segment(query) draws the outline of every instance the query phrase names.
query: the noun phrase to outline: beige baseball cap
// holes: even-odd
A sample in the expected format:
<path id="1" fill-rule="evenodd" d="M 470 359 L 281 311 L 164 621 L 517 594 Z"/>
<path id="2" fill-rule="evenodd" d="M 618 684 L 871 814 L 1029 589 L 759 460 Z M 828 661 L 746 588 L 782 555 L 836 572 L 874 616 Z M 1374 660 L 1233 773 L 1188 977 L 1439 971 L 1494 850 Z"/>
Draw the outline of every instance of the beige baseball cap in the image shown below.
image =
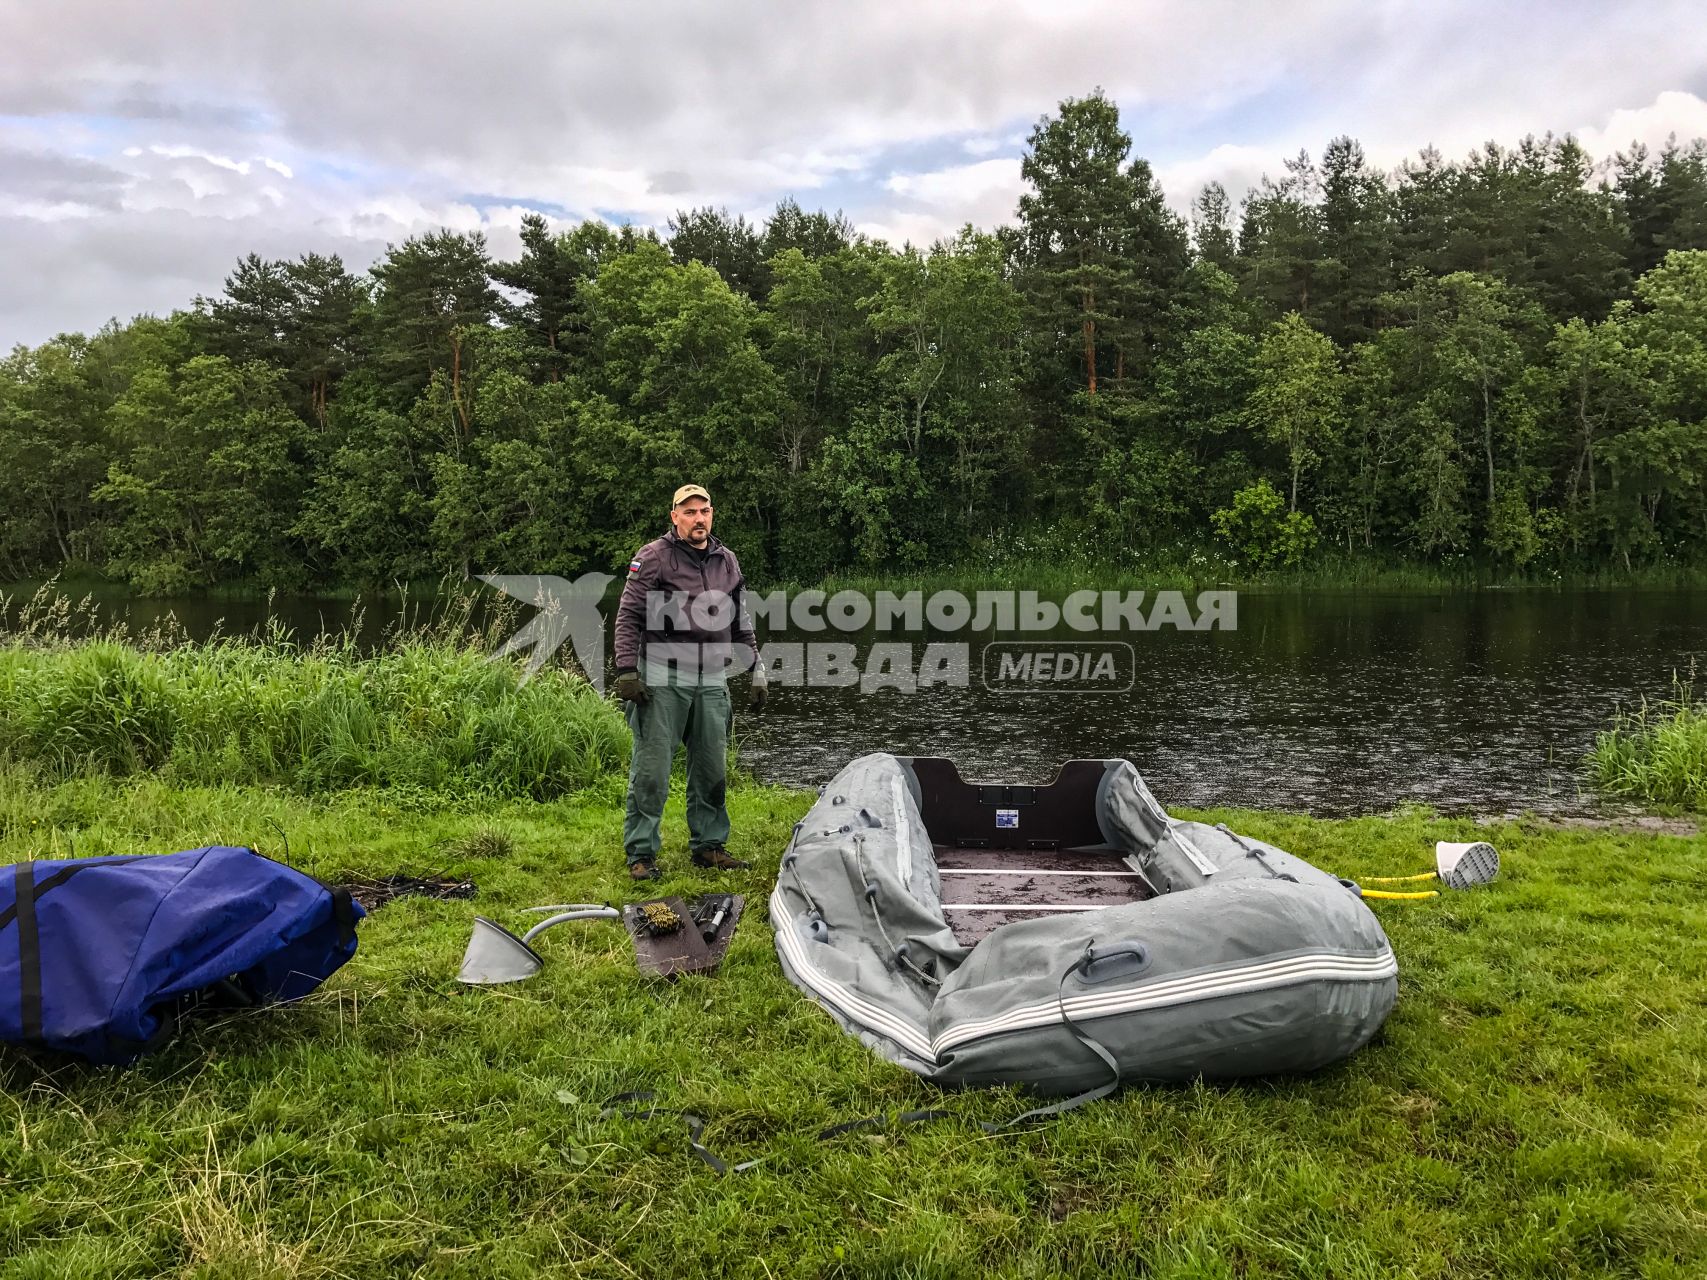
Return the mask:
<path id="1" fill-rule="evenodd" d="M 710 503 L 710 495 L 704 487 L 691 483 L 680 486 L 675 492 L 671 503 L 672 509 L 691 497 L 701 497 Z"/>

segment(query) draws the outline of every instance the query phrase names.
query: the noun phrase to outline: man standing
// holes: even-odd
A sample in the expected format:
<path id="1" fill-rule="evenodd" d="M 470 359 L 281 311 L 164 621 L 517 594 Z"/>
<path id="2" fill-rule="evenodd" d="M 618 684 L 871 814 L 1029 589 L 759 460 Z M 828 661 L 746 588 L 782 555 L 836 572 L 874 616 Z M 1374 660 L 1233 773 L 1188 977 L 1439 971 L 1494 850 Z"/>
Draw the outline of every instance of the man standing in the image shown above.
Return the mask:
<path id="1" fill-rule="evenodd" d="M 747 866 L 725 852 L 730 826 L 725 800 L 727 738 L 730 715 L 727 671 L 752 668 L 751 709 L 762 710 L 768 683 L 744 600 L 744 580 L 734 553 L 711 534 L 713 508 L 706 488 L 686 483 L 675 491 L 670 509 L 671 531 L 642 547 L 630 565 L 616 620 L 616 691 L 626 703 L 633 745 L 623 838 L 629 872 L 636 881 L 655 877 L 661 824 L 676 744 L 685 742 L 687 754 L 687 813 L 692 863 L 720 870 Z"/>

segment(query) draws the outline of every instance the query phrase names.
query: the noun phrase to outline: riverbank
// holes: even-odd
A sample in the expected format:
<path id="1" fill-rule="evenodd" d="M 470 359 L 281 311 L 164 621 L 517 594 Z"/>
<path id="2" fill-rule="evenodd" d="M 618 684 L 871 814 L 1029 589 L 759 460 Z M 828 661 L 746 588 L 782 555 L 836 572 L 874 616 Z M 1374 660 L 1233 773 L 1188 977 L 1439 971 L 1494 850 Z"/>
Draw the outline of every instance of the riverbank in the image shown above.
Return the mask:
<path id="1" fill-rule="evenodd" d="M 1008 587 L 1031 588 L 1057 600 L 1075 589 L 1235 589 L 1261 592 L 1362 591 L 1407 592 L 1612 589 L 1707 589 L 1707 564 L 1672 562 L 1621 569 L 1610 566 L 1518 568 L 1460 557 L 1451 563 L 1409 562 L 1388 557 L 1327 554 L 1295 567 L 1253 568 L 1217 546 L 1178 546 L 1136 555 L 1127 549 L 1082 544 L 1041 546 L 1022 538 L 1011 545 L 993 544 L 965 561 L 924 572 L 875 573 L 856 570 L 837 571 L 821 582 L 773 584 L 793 591 L 806 588 L 903 591 L 968 590 Z"/>
<path id="2" fill-rule="evenodd" d="M 309 1001 L 205 1026 L 126 1072 L 41 1068 L 12 1054 L 0 1059 L 11 1116 L 0 1122 L 0 1250 L 20 1275 L 930 1275 L 1124 1274 L 1468 1277 L 1697 1276 L 1707 1267 L 1700 1189 L 1707 1182 L 1704 880 L 1707 838 L 1439 819 L 1421 811 L 1341 821 L 1230 811 L 1206 813 L 1350 877 L 1424 869 L 1434 839 L 1490 838 L 1505 861 L 1496 885 L 1427 902 L 1379 904 L 1402 968 L 1400 1003 L 1377 1042 L 1343 1066 L 1306 1078 L 1187 1088 L 1138 1087 L 1035 1128 L 985 1136 L 975 1122 L 1011 1118 L 1025 1103 L 1005 1090 L 943 1094 L 875 1058 L 782 979 L 760 906 L 808 793 L 742 786 L 732 792 L 733 850 L 756 864 L 726 884 L 750 895 L 750 912 L 720 973 L 668 985 L 640 981 L 621 932 L 605 924 L 568 925 L 545 938 L 546 970 L 523 987 L 468 991 L 452 981 L 475 911 L 509 922 L 530 904 L 634 897 L 619 866 L 620 779 L 610 774 L 567 798 L 418 804 L 378 789 L 301 796 L 276 788 L 173 785 L 156 776 L 51 780 L 36 767 L 0 765 L 0 861 L 251 842 L 324 878 L 434 872 L 477 884 L 475 902 L 399 899 L 364 922 L 359 955 Z M 688 1153 L 680 1119 L 600 1117 L 606 1099 L 635 1088 L 706 1118 L 705 1145 L 754 1170 L 722 1177 Z M 665 892 L 697 892 L 713 882 L 688 871 L 678 794 L 666 820 Z M 934 1124 L 816 1139 L 832 1123 L 926 1106 L 950 1113 Z"/>
<path id="3" fill-rule="evenodd" d="M 1053 632 L 1065 648 L 1090 638 L 1118 659 L 1112 689 L 1032 696 L 986 683 L 1005 653 L 1045 637 L 1026 633 L 764 630 L 779 655 L 803 641 L 853 644 L 855 669 L 902 645 L 896 669 L 917 665 L 936 640 L 965 645 L 966 678 L 905 693 L 885 683 L 796 687 L 778 676 L 764 717 L 737 713 L 741 763 L 763 781 L 818 786 L 841 760 L 873 750 L 953 755 L 968 776 L 1014 782 L 1046 782 L 1064 760 L 1084 755 L 1132 758 L 1170 804 L 1247 804 L 1342 817 L 1417 801 L 1448 812 L 1611 816 L 1583 762 L 1616 709 L 1664 697 L 1678 668 L 1707 659 L 1707 616 L 1696 593 L 1660 591 L 1563 591 L 1242 593 L 1234 631 Z M 522 664 L 487 661 L 529 624 L 523 606 L 491 593 L 485 605 L 455 596 L 434 621 L 402 620 L 312 602 L 152 612 L 136 601 L 128 625 L 58 596 L 31 606 L 21 625 L 0 633 L 0 744 L 22 737 L 21 756 L 110 769 L 163 768 L 177 781 L 233 781 L 289 786 L 305 793 L 348 784 L 551 799 L 626 761 L 628 733 L 620 709 L 575 679 L 568 645 L 524 687 Z M 1143 604 L 1152 616 L 1168 599 L 1151 591 Z M 1140 690 L 1144 714 L 1134 715 L 1126 688 Z"/>
<path id="4" fill-rule="evenodd" d="M 1632 797 L 1648 805 L 1673 807 L 1707 813 L 1707 706 L 1694 697 L 1694 670 L 1688 679 L 1675 682 L 1673 697 L 1651 707 L 1645 702 L 1632 713 L 1620 713 L 1597 739 L 1590 761 L 1599 786 L 1609 794 Z"/>
<path id="5" fill-rule="evenodd" d="M 1076 589 L 1199 589 L 1212 587 L 1295 592 L 1349 590 L 1402 591 L 1555 590 L 1632 588 L 1676 590 L 1707 589 L 1707 563 L 1675 561 L 1635 565 L 1518 567 L 1461 556 L 1449 562 L 1416 562 L 1385 556 L 1325 552 L 1298 566 L 1261 568 L 1242 563 L 1219 544 L 1182 544 L 1143 551 L 1078 543 L 1057 545 L 1057 539 L 1020 534 L 1009 540 L 994 540 L 963 558 L 928 570 L 842 568 L 810 581 L 752 575 L 754 591 L 849 590 L 968 590 L 1020 587 L 1065 594 Z M 397 612 L 477 589 L 470 579 L 448 577 L 374 586 L 335 581 L 288 592 L 259 582 L 226 581 L 185 598 L 230 603 L 303 599 L 383 605 Z M 72 597 L 122 598 L 133 594 L 124 581 L 82 566 L 61 576 L 0 583 L 0 596 L 24 601 L 45 585 Z M 556 566 L 556 573 L 571 579 L 588 570 L 621 574 L 625 565 Z M 494 572 L 521 571 L 512 567 L 493 568 Z"/>

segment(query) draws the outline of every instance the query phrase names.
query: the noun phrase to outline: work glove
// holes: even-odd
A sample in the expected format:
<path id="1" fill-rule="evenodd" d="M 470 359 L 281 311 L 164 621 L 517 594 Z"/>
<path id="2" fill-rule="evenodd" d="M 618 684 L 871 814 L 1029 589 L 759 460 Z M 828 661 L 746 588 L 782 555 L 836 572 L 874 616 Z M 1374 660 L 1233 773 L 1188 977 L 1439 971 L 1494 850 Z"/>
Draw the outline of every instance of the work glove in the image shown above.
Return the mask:
<path id="1" fill-rule="evenodd" d="M 620 699 L 644 705 L 649 699 L 649 693 L 637 670 L 628 669 L 617 672 L 616 691 Z"/>
<path id="2" fill-rule="evenodd" d="M 768 697 L 768 675 L 766 666 L 761 663 L 752 669 L 749 709 L 755 712 L 762 712 Z"/>

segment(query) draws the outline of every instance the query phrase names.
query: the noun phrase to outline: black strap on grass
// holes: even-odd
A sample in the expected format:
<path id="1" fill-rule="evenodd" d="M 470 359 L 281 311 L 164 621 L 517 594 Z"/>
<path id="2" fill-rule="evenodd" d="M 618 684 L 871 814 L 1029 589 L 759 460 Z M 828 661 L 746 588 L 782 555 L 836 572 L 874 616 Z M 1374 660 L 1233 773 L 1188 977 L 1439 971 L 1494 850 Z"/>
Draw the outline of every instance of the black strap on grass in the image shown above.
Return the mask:
<path id="1" fill-rule="evenodd" d="M 1072 1021 L 1065 1004 L 1064 991 L 1066 980 L 1085 971 L 1095 955 L 1093 939 L 1078 959 L 1063 972 L 1056 991 L 1061 1020 L 1072 1035 L 1109 1069 L 1111 1078 L 1103 1084 L 1063 1100 L 1028 1110 L 1001 1125 L 982 1121 L 979 1127 L 986 1133 L 998 1133 L 1029 1122 L 1059 1115 L 1114 1093 L 1124 1081 L 1118 1062 L 1111 1052 Z M 719 1173 L 747 1172 L 767 1158 L 763 1156 L 731 1166 L 700 1143 L 705 1121 L 691 1112 L 653 1106 L 624 1110 L 622 1103 L 651 1101 L 656 1096 L 653 1090 L 635 1090 L 613 1096 L 599 1114 L 602 1120 L 619 1114 L 625 1118 L 647 1118 L 659 1115 L 679 1115 L 689 1124 L 689 1149 Z M 853 1132 L 882 1132 L 889 1127 L 887 1115 L 880 1113 L 830 1125 L 819 1132 L 816 1139 L 822 1143 Z M 897 1125 L 920 1124 L 956 1117 L 949 1110 L 928 1108 L 897 1113 Z"/>
<path id="2" fill-rule="evenodd" d="M 884 1112 L 831 1125 L 820 1131 L 816 1140 L 823 1142 L 850 1132 L 870 1131 L 883 1132 L 891 1127 L 889 1118 Z M 954 1113 L 944 1109 L 919 1109 L 899 1112 L 894 1118 L 895 1125 L 919 1124 L 954 1118 Z"/>
<path id="3" fill-rule="evenodd" d="M 23 862 L 15 867 L 15 885 L 16 891 L 15 914 L 18 926 L 20 1034 L 24 1042 L 40 1042 L 43 1030 L 43 996 L 41 980 L 41 956 L 38 924 L 35 907 L 37 888 L 34 877 L 34 862 Z"/>
<path id="4" fill-rule="evenodd" d="M 700 1115 L 681 1109 L 653 1106 L 624 1109 L 617 1103 L 648 1100 L 656 1096 L 648 1089 L 614 1095 L 600 1113 L 599 1118 L 647 1119 L 662 1116 L 680 1117 L 688 1125 L 689 1150 L 719 1174 L 749 1172 L 770 1157 L 763 1155 L 732 1165 L 704 1146 L 701 1141 L 706 1121 Z M 1002 1124 L 980 1122 L 979 1128 L 986 1133 L 999 1133 L 1026 1122 L 1055 1116 L 1106 1096 L 1120 1087 L 1122 1080 L 1116 1060 L 1107 1050 L 1067 1020 L 1068 1028 L 1107 1064 L 1113 1076 L 1110 1082 L 1056 1103 L 1032 1109 Z M 830 1125 L 817 1133 L 816 1140 L 824 1143 L 854 1132 L 881 1134 L 893 1126 L 884 1112 Z M 894 1118 L 894 1126 L 922 1124 L 960 1118 L 947 1109 L 928 1108 L 898 1112 Z"/>
<path id="5" fill-rule="evenodd" d="M 886 1119 L 881 1113 L 831 1125 L 821 1130 L 817 1136 L 818 1142 L 826 1141 L 850 1132 L 869 1130 L 880 1130 L 885 1127 Z"/>
<path id="6" fill-rule="evenodd" d="M 700 1141 L 706 1123 L 703 1117 L 685 1110 L 653 1106 L 624 1109 L 621 1103 L 651 1101 L 656 1095 L 652 1090 L 633 1090 L 613 1096 L 600 1112 L 600 1120 L 618 1116 L 628 1119 L 646 1119 L 661 1115 L 678 1116 L 687 1123 L 689 1134 L 688 1149 L 720 1175 L 729 1172 L 728 1163 L 704 1146 Z"/>
<path id="7" fill-rule="evenodd" d="M 748 1172 L 764 1162 L 769 1156 L 761 1156 L 732 1165 L 700 1143 L 706 1122 L 703 1117 L 686 1110 L 653 1106 L 624 1109 L 621 1103 L 650 1101 L 656 1096 L 653 1090 L 635 1090 L 612 1096 L 599 1114 L 599 1118 L 647 1119 L 662 1116 L 678 1116 L 688 1124 L 688 1149 L 719 1174 Z M 1107 1083 L 1058 1102 L 1028 1110 L 1002 1124 L 980 1121 L 979 1128 L 987 1134 L 999 1133 L 1028 1122 L 1056 1116 L 1102 1098 L 1119 1089 L 1123 1078 L 1117 1061 L 1107 1049 L 1072 1022 L 1062 1000 L 1062 1018 L 1069 1031 L 1110 1069 L 1111 1078 Z M 881 1133 L 891 1128 L 887 1114 L 879 1113 L 827 1126 L 818 1133 L 817 1141 L 826 1142 L 853 1132 Z M 914 1125 L 958 1118 L 954 1112 L 944 1109 L 928 1108 L 898 1112 L 895 1117 L 895 1125 Z M 1081 970 L 1089 958 L 1090 945 L 1085 955 L 1065 972 L 1061 981 Z"/>
<path id="8" fill-rule="evenodd" d="M 599 1118 L 649 1119 L 659 1116 L 678 1116 L 688 1125 L 690 1151 L 719 1174 L 748 1172 L 769 1157 L 761 1156 L 733 1165 L 705 1147 L 701 1141 L 706 1122 L 703 1117 L 685 1110 L 655 1106 L 625 1108 L 622 1104 L 633 1102 L 650 1102 L 657 1096 L 653 1090 L 634 1090 L 612 1096 L 599 1113 Z M 888 1115 L 880 1113 L 828 1126 L 817 1134 L 817 1141 L 824 1142 L 849 1133 L 867 1131 L 882 1132 L 890 1127 Z M 955 1118 L 954 1113 L 943 1109 L 918 1109 L 899 1112 L 894 1118 L 897 1125 L 919 1124 Z"/>
<path id="9" fill-rule="evenodd" d="M 110 1032 L 105 1034 L 104 1039 L 109 1048 L 131 1056 L 140 1056 L 161 1047 L 177 1033 L 179 1023 L 178 1010 L 169 1004 L 156 1007 L 151 1011 L 158 1020 L 156 1028 L 146 1039 L 140 1040 Z"/>

